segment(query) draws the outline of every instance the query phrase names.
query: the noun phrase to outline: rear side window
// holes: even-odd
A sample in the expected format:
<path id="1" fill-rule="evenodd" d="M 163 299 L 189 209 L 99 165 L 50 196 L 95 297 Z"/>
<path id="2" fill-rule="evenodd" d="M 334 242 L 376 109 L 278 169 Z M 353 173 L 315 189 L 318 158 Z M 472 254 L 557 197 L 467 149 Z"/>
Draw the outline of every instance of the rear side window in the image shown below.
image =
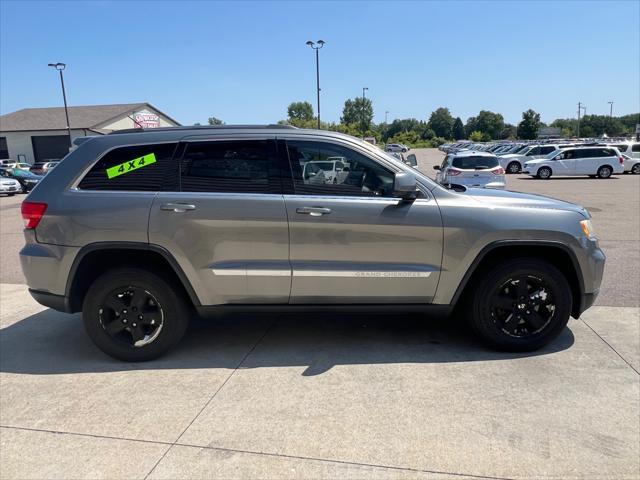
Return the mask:
<path id="1" fill-rule="evenodd" d="M 640 144 L 633 144 L 632 147 L 632 152 L 640 152 Z"/>
<path id="2" fill-rule="evenodd" d="M 540 154 L 542 155 L 546 155 L 556 150 L 556 148 L 552 146 L 548 146 L 546 147 L 541 147 L 540 150 Z"/>
<path id="3" fill-rule="evenodd" d="M 499 164 L 497 157 L 485 156 L 469 156 L 467 157 L 460 157 L 454 158 L 452 162 L 452 166 L 459 169 L 469 169 L 473 170 L 480 169 L 488 169 L 493 168 L 498 166 Z"/>
<path id="4" fill-rule="evenodd" d="M 187 145 L 181 164 L 181 190 L 188 192 L 268 193 L 280 193 L 281 189 L 277 158 L 275 150 L 275 142 L 266 140 L 243 140 L 239 141 L 218 141 L 191 143 Z"/>
<path id="5" fill-rule="evenodd" d="M 150 191 L 178 191 L 178 173 L 177 162 L 172 159 L 177 143 L 168 144 L 159 144 L 130 146 L 117 148 L 108 152 L 100 159 L 96 163 L 80 182 L 78 188 L 84 190 Z"/>

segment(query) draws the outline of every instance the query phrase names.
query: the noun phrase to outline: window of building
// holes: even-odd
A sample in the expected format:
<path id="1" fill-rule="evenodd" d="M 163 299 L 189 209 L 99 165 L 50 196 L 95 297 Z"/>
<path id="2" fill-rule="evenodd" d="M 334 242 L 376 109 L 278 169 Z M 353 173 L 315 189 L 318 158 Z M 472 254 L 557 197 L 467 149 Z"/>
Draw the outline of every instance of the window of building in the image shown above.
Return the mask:
<path id="1" fill-rule="evenodd" d="M 105 154 L 91 169 L 79 183 L 78 188 L 85 190 L 115 190 L 138 191 L 178 191 L 178 163 L 173 158 L 177 143 L 131 146 L 117 148 Z"/>

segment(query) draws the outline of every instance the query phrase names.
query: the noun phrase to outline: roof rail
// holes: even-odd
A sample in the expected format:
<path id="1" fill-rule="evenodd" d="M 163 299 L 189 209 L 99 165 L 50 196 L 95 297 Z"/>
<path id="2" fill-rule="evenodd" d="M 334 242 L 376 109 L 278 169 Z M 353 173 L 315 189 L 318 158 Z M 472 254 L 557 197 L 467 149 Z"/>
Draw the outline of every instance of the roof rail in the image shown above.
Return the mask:
<path id="1" fill-rule="evenodd" d="M 109 135 L 116 134 L 139 133 L 145 132 L 164 131 L 187 130 L 222 130 L 261 129 L 296 129 L 299 128 L 291 125 L 273 124 L 266 125 L 200 125 L 188 126 L 166 127 L 143 129 L 145 128 L 134 128 L 119 130 L 115 130 L 109 133 Z"/>

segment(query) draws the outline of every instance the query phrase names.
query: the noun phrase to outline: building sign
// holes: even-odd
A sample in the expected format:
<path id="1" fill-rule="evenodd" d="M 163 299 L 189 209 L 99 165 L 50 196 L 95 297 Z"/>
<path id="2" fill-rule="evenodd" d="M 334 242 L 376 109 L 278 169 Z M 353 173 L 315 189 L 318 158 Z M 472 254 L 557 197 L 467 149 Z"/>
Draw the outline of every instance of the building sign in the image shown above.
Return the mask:
<path id="1" fill-rule="evenodd" d="M 158 115 L 145 110 L 134 114 L 133 118 L 135 120 L 134 124 L 134 128 L 142 128 L 146 129 L 153 128 L 160 128 L 160 119 Z"/>

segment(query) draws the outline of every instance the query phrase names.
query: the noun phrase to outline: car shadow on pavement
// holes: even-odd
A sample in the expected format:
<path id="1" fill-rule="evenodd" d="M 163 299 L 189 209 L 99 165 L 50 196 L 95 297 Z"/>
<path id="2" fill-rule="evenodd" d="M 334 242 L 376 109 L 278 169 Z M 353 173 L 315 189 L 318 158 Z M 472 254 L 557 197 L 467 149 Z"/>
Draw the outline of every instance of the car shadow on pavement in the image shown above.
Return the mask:
<path id="1" fill-rule="evenodd" d="M 573 333 L 568 328 L 553 342 L 542 350 L 526 353 L 507 353 L 490 350 L 479 343 L 463 322 L 454 318 L 430 318 L 423 315 L 343 315 L 327 314 L 237 315 L 211 319 L 194 318 L 184 338 L 176 348 L 158 360 L 144 363 L 127 363 L 112 359 L 97 349 L 86 335 L 79 314 L 67 315 L 48 309 L 16 322 L 0 330 L 0 372 L 37 375 L 111 372 L 140 370 L 223 368 L 227 369 L 290 366 L 306 366 L 302 376 L 320 375 L 337 365 L 406 363 L 431 363 L 476 362 L 491 360 L 507 360 L 548 354 L 568 349 L 574 342 Z"/>

